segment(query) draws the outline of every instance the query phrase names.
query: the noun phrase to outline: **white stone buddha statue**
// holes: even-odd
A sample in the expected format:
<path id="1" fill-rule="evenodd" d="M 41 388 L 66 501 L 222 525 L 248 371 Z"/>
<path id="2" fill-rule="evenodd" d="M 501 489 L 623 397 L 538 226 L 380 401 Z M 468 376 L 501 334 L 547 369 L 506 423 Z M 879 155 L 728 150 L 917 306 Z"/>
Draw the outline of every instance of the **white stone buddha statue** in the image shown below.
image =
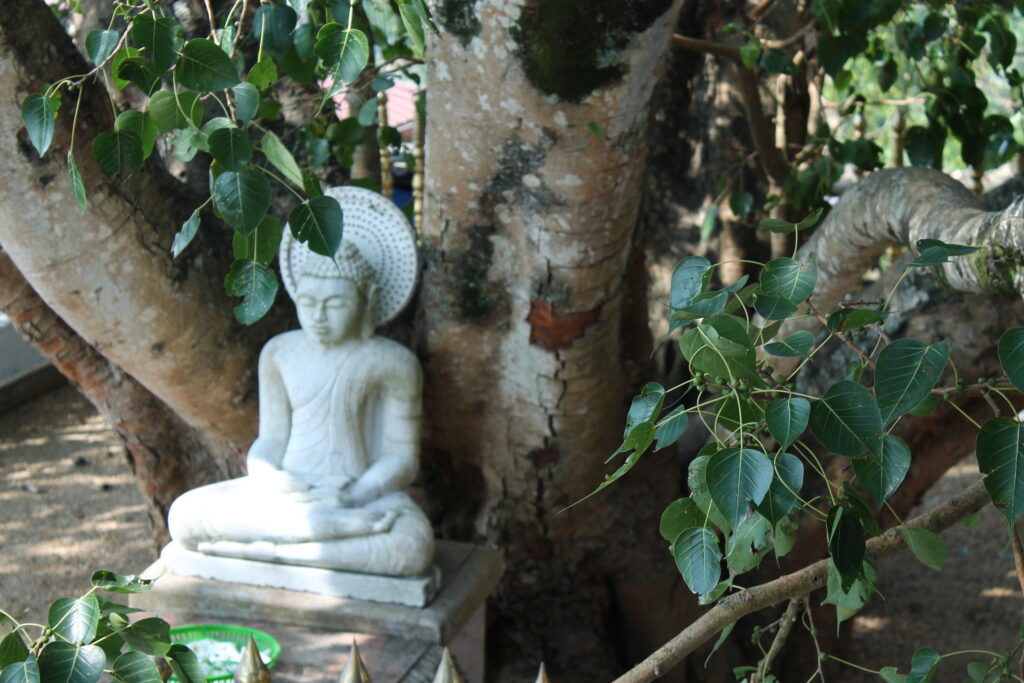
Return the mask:
<path id="1" fill-rule="evenodd" d="M 201 554 L 396 576 L 423 575 L 433 558 L 433 533 L 428 519 L 404 491 L 417 472 L 421 405 L 421 371 L 416 357 L 403 346 L 373 334 L 380 285 L 374 271 L 355 244 L 345 240 L 334 260 L 308 252 L 304 245 L 289 241 L 290 250 L 305 250 L 298 259 L 282 249 L 282 275 L 296 306 L 301 329 L 280 334 L 266 343 L 259 360 L 259 435 L 247 454 L 248 476 L 198 488 L 181 496 L 170 508 L 169 525 L 172 540 Z"/>

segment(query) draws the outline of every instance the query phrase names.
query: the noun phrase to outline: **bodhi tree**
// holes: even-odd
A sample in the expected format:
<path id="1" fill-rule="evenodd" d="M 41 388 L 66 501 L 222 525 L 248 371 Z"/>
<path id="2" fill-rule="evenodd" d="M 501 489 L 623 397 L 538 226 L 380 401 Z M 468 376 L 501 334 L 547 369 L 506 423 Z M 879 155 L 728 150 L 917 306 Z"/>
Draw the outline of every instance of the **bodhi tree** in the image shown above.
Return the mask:
<path id="1" fill-rule="evenodd" d="M 808 519 L 825 518 L 827 547 L 844 557 L 834 571 L 846 610 L 871 577 L 858 557 L 875 503 L 891 494 L 897 435 L 909 399 L 882 406 L 879 374 L 856 375 L 816 396 L 778 382 L 755 354 L 775 343 L 799 360 L 809 332 L 772 330 L 785 318 L 824 319 L 828 336 L 839 336 L 886 319 L 886 306 L 847 307 L 830 321 L 828 314 L 888 242 L 924 247 L 919 258 L 951 262 L 950 283 L 990 291 L 1016 291 L 1014 214 L 981 214 L 972 196 L 937 172 L 871 176 L 825 219 L 804 254 L 767 263 L 759 284 L 712 291 L 713 264 L 689 259 L 674 270 L 668 310 L 681 353 L 692 370 L 683 402 L 668 409 L 659 387 L 650 384 L 631 407 L 627 397 L 648 371 L 647 280 L 640 220 L 655 91 L 678 23 L 699 15 L 698 3 L 663 0 L 587 3 L 440 0 L 429 14 L 421 1 L 116 2 L 103 25 L 80 27 L 81 56 L 43 2 L 23 2 L 0 14 L 0 77 L 11 95 L 0 110 L 5 134 L 0 188 L 1 304 L 11 318 L 102 410 L 126 443 L 160 538 L 167 506 L 183 489 L 236 474 L 255 429 L 254 360 L 263 341 L 287 324 L 289 312 L 274 304 L 273 254 L 285 218 L 297 237 L 326 252 L 341 237 L 341 212 L 319 194 L 320 180 L 398 143 L 385 121 L 374 118 L 372 100 L 396 72 L 427 80 L 423 287 L 417 314 L 392 332 L 413 339 L 426 368 L 424 480 L 440 535 L 490 543 L 504 550 L 508 571 L 493 601 L 490 660 L 499 679 L 524 676 L 544 657 L 558 679 L 603 680 L 658 651 L 626 680 L 647 680 L 732 622 L 746 609 L 800 596 L 821 583 L 825 565 L 810 565 L 797 587 L 730 596 L 680 636 L 688 645 L 657 649 L 697 614 L 681 582 L 705 596 L 719 586 L 714 561 L 720 535 L 729 535 L 725 564 L 734 573 L 783 543 L 798 506 Z M 834 168 L 865 146 L 823 143 L 770 172 L 776 230 L 792 232 L 830 187 Z M 716 444 L 686 467 L 668 447 L 636 464 L 646 450 L 676 441 L 687 414 L 706 418 Z M 761 52 L 745 69 L 792 70 L 767 38 L 760 11 L 735 35 Z M 894 370 L 917 393 L 955 395 L 940 381 L 942 344 L 922 342 L 912 350 L 930 363 L 928 376 Z M 820 460 L 828 450 L 878 469 L 861 491 L 832 481 Z M 569 510 L 602 480 L 611 453 L 625 454 L 630 476 Z M 825 475 L 819 498 L 798 498 L 797 465 Z M 702 494 L 700 472 L 713 464 L 736 489 Z M 339 122 L 330 98 L 343 85 L 362 104 Z M 861 351 L 875 366 L 901 350 L 895 342 Z M 837 400 L 852 404 L 858 414 L 832 425 L 827 412 Z M 744 76 L 750 120 L 757 123 L 758 82 Z M 762 129 L 754 128 L 758 163 L 773 170 Z M 305 120 L 281 120 L 291 97 L 310 111 Z M 166 172 L 177 162 L 201 169 L 184 184 Z M 657 534 L 663 509 L 673 499 L 666 535 L 676 563 Z M 798 441 L 802 411 L 822 446 Z M 895 11 L 870 27 L 884 31 L 890 18 L 919 8 L 892 2 Z M 1002 397 L 1007 383 L 963 389 Z M 985 502 L 979 494 L 954 507 L 956 514 Z M 790 506 L 763 503 L 771 487 Z M 731 203 L 755 216 L 752 196 Z M 896 536 L 925 538 L 911 522 Z M 956 516 L 919 522 L 934 531 Z M 830 246 L 855 236 L 858 249 Z M 885 535 L 870 548 L 900 544 Z M 842 37 L 843 22 L 821 24 Z M 847 59 L 865 48 L 847 44 Z M 820 214 L 796 231 L 809 233 Z M 629 411 L 625 444 L 619 429 Z M 819 23 L 799 34 L 813 39 Z"/>

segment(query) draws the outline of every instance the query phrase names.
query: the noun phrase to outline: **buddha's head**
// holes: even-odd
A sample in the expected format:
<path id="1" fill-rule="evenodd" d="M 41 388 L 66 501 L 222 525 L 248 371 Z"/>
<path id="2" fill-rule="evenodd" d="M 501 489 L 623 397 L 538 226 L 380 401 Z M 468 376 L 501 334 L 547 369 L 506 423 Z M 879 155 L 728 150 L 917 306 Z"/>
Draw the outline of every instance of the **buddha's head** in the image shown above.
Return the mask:
<path id="1" fill-rule="evenodd" d="M 306 258 L 298 275 L 294 299 L 300 324 L 310 340 L 322 346 L 334 346 L 353 338 L 369 338 L 373 332 L 373 322 L 378 290 L 373 269 L 351 242 L 343 242 L 334 260 L 312 253 Z"/>

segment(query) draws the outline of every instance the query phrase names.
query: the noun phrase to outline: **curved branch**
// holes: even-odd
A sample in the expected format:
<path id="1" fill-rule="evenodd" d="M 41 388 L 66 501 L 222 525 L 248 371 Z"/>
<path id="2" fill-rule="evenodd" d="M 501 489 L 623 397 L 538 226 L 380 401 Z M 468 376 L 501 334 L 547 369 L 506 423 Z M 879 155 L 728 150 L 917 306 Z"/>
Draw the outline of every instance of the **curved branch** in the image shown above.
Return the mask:
<path id="1" fill-rule="evenodd" d="M 843 197 L 799 253 L 799 258 L 806 260 L 812 256 L 817 259 L 819 272 L 817 287 L 811 301 L 817 311 L 831 311 L 847 291 L 856 288 L 863 273 L 874 264 L 887 246 L 894 245 L 910 247 L 922 238 L 935 238 L 950 243 L 974 245 L 999 245 L 1019 256 L 1024 250 L 1024 198 L 1019 198 L 1003 211 L 984 211 L 980 200 L 956 180 L 939 171 L 923 168 L 903 168 L 877 171 L 861 181 Z M 960 291 L 980 293 L 1024 293 L 1024 269 L 993 262 L 984 250 L 969 256 L 953 258 L 943 266 L 943 273 L 951 287 Z"/>
<path id="2" fill-rule="evenodd" d="M 656 679 L 726 627 L 746 615 L 786 600 L 802 596 L 826 585 L 829 559 L 821 560 L 798 571 L 752 588 L 738 592 L 720 600 L 717 605 L 635 667 L 617 679 L 614 683 L 645 683 Z M 991 501 L 980 479 L 938 507 L 907 522 L 907 527 L 928 529 L 933 532 L 943 531 L 982 508 Z M 867 555 L 869 559 L 879 559 L 896 553 L 906 547 L 900 527 L 892 527 L 881 536 L 868 540 Z"/>

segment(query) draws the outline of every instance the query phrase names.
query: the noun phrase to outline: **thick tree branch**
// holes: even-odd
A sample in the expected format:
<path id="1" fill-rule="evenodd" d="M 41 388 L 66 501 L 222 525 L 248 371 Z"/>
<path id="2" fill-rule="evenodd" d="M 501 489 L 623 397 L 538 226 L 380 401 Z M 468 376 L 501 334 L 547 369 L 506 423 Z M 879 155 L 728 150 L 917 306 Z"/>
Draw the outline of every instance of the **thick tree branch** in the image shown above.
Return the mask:
<path id="1" fill-rule="evenodd" d="M 725 597 L 713 608 L 638 665 L 616 680 L 615 683 L 645 683 L 658 678 L 723 629 L 746 615 L 786 600 L 800 597 L 826 585 L 829 560 L 825 558 L 803 569 L 772 581 Z M 982 481 L 979 480 L 938 507 L 908 521 L 905 526 L 941 532 L 982 508 L 991 501 Z M 878 559 L 894 554 L 906 547 L 899 527 L 892 527 L 881 536 L 868 540 L 868 559 Z"/>
<path id="2" fill-rule="evenodd" d="M 818 310 L 831 311 L 845 293 L 858 285 L 864 271 L 875 263 L 886 247 L 893 245 L 912 247 L 922 238 L 933 238 L 956 244 L 1001 246 L 1014 256 L 1024 253 L 1024 201 L 1020 198 L 1003 211 L 985 212 L 978 198 L 957 181 L 939 171 L 923 168 L 877 170 L 846 193 L 801 251 L 798 259 L 816 258 L 819 270 L 818 285 L 811 301 Z M 984 250 L 969 256 L 951 258 L 943 267 L 943 273 L 950 286 L 959 291 L 982 293 L 1024 293 L 1024 269 L 1011 264 L 994 262 Z"/>
<path id="3" fill-rule="evenodd" d="M 247 329 L 236 323 L 231 314 L 233 303 L 224 293 L 223 278 L 230 261 L 230 243 L 224 231 L 207 225 L 185 255 L 173 261 L 168 251 L 174 234 L 200 200 L 151 160 L 139 175 L 106 179 L 88 151 L 94 136 L 112 127 L 113 117 L 104 88 L 86 82 L 73 151 L 71 129 L 74 107 L 64 104 L 57 119 L 51 148 L 41 159 L 27 142 L 18 104 L 25 96 L 68 74 L 87 72 L 88 68 L 45 2 L 10 3 L 10 11 L 0 13 L 0 83 L 8 94 L 0 107 L 0 156 L 0 241 L 24 277 L 67 324 L 111 361 L 128 372 L 190 424 L 212 436 L 246 446 L 255 433 L 256 409 L 254 373 L 259 347 L 279 321 L 268 321 Z M 70 152 L 76 156 L 90 197 L 87 209 L 80 215 L 68 185 L 66 158 Z"/>

